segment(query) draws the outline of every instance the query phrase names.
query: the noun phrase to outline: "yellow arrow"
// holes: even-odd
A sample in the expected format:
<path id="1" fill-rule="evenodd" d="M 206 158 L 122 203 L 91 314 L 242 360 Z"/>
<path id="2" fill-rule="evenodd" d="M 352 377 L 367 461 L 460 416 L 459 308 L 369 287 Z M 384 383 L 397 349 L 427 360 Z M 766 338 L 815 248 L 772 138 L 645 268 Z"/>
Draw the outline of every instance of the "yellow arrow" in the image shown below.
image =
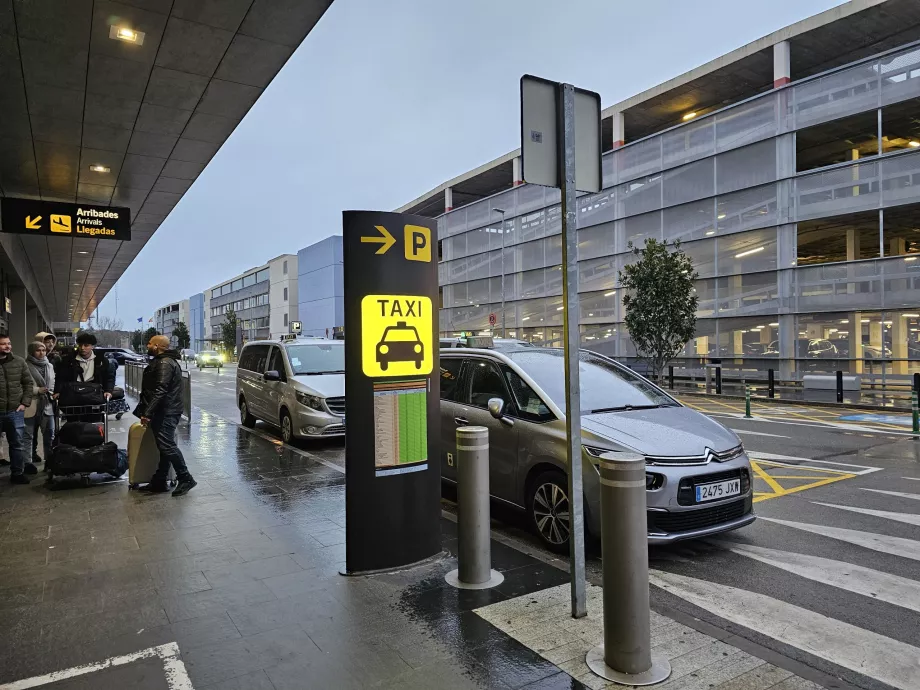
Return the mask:
<path id="1" fill-rule="evenodd" d="M 33 219 L 31 216 L 27 216 L 25 220 L 25 229 L 40 229 L 39 223 L 42 219 L 42 216 L 38 216 Z"/>
<path id="2" fill-rule="evenodd" d="M 394 245 L 396 241 L 394 237 L 389 233 L 385 227 L 378 225 L 374 227 L 381 233 L 381 237 L 361 237 L 361 243 L 380 243 L 382 246 L 374 254 L 384 254 Z"/>

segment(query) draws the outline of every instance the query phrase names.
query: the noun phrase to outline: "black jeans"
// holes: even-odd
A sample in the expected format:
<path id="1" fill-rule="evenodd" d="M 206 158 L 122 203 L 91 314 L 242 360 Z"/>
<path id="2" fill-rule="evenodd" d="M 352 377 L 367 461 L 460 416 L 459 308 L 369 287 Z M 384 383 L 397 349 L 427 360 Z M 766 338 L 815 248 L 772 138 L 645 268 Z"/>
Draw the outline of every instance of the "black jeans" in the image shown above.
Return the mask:
<path id="1" fill-rule="evenodd" d="M 159 465 L 151 481 L 157 483 L 167 481 L 170 464 L 172 466 L 179 481 L 191 479 L 185 460 L 176 442 L 176 432 L 180 416 L 175 416 L 159 416 L 152 419 L 150 425 L 160 456 Z"/>

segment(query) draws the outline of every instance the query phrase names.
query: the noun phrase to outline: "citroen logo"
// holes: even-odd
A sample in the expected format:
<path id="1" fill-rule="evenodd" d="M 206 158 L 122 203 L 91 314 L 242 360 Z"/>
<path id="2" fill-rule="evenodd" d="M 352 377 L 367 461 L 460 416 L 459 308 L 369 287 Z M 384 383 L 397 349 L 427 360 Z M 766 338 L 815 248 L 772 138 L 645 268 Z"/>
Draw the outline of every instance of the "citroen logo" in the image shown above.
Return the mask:
<path id="1" fill-rule="evenodd" d="M 711 448 L 706 448 L 705 459 L 706 463 L 717 462 L 721 459 L 719 457 Z"/>

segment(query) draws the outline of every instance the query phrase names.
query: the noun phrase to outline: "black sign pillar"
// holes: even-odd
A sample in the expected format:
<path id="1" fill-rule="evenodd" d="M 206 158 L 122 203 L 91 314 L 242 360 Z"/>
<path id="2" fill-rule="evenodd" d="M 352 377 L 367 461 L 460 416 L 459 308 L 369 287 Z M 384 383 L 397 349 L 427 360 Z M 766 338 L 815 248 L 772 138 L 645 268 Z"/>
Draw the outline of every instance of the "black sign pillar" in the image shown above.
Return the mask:
<path id="1" fill-rule="evenodd" d="M 439 376 L 433 373 L 438 370 L 438 288 L 436 223 L 430 218 L 393 213 L 346 210 L 343 215 L 346 391 L 346 567 L 348 574 L 399 567 L 423 560 L 440 552 Z"/>

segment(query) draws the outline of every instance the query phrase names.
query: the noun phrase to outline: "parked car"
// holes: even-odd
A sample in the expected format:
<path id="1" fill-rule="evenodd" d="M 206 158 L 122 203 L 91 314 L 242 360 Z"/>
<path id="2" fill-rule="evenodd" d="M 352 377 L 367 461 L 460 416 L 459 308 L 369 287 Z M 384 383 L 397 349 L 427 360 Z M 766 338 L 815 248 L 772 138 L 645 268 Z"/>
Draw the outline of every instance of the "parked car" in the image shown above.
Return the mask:
<path id="1" fill-rule="evenodd" d="M 583 453 L 580 462 L 584 480 L 585 523 L 590 534 L 600 536 L 599 474 L 597 467 L 602 453 L 633 452 L 645 456 L 649 543 L 665 543 L 728 531 L 754 521 L 751 464 L 737 435 L 714 420 L 684 406 L 655 385 L 604 355 L 582 350 L 580 360 Z M 440 350 L 442 478 L 455 483 L 456 427 L 479 424 L 489 428 L 491 496 L 527 511 L 531 525 L 548 548 L 566 553 L 569 539 L 563 350 L 555 348 L 523 348 L 510 350 L 452 349 Z"/>
<path id="2" fill-rule="evenodd" d="M 124 366 L 126 362 L 131 362 L 146 363 L 145 356 L 123 348 L 105 347 L 97 347 L 93 349 L 97 356 L 111 356 L 120 366 Z"/>
<path id="3" fill-rule="evenodd" d="M 241 422 L 244 426 L 252 428 L 258 419 L 280 427 L 282 438 L 286 443 L 300 437 L 312 438 L 342 436 L 345 432 L 345 365 L 344 340 L 299 339 L 288 341 L 261 341 L 246 343 L 240 355 L 236 379 L 236 393 Z"/>
<path id="4" fill-rule="evenodd" d="M 195 359 L 197 368 L 200 370 L 204 368 L 215 367 L 220 370 L 224 362 L 224 357 L 219 352 L 211 350 L 212 351 L 203 351 L 197 354 Z"/>

